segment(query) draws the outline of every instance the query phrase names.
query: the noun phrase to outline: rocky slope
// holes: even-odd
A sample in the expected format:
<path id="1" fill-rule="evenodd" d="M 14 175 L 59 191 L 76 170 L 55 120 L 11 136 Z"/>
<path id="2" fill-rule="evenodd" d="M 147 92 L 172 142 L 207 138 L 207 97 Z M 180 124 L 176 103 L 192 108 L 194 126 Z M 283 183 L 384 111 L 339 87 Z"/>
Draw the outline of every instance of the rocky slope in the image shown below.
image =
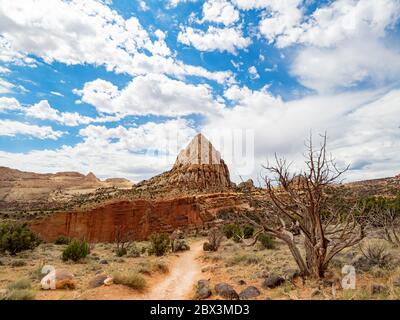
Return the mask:
<path id="1" fill-rule="evenodd" d="M 92 172 L 86 175 L 76 172 L 61 172 L 53 174 L 41 174 L 21 171 L 5 167 L 0 167 L 0 209 L 33 209 L 43 207 L 50 207 L 67 201 L 80 194 L 84 194 L 92 192 L 100 188 L 109 188 L 128 189 L 132 187 L 132 183 L 128 180 L 124 179 L 110 179 L 103 181 L 99 180 Z"/>

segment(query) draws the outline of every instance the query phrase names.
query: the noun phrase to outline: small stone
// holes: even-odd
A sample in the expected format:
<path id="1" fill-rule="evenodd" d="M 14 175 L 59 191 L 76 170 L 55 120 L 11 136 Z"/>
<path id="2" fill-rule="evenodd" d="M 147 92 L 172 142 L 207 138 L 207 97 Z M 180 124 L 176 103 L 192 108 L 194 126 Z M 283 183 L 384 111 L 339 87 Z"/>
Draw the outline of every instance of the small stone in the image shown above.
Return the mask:
<path id="1" fill-rule="evenodd" d="M 246 281 L 245 281 L 241 279 L 241 280 L 238 281 L 238 284 L 241 285 L 246 285 Z"/>
<path id="2" fill-rule="evenodd" d="M 199 299 L 206 299 L 212 295 L 212 293 L 210 289 L 206 288 L 201 288 L 196 291 L 196 298 Z"/>
<path id="3" fill-rule="evenodd" d="M 99 263 L 105 265 L 109 264 L 107 260 L 103 259 L 99 261 Z"/>
<path id="4" fill-rule="evenodd" d="M 104 274 L 100 274 L 91 279 L 89 283 L 89 288 L 92 288 L 90 289 L 101 287 L 104 283 L 104 282 L 108 277 L 108 276 Z"/>
<path id="5" fill-rule="evenodd" d="M 108 278 L 104 280 L 104 285 L 108 286 L 113 284 L 113 278 L 109 277 Z"/>
<path id="6" fill-rule="evenodd" d="M 371 287 L 371 292 L 373 295 L 378 294 L 379 294 L 383 293 L 387 291 L 387 287 L 381 284 L 372 284 Z"/>
<path id="7" fill-rule="evenodd" d="M 239 296 L 232 286 L 226 283 L 220 283 L 215 286 L 215 290 L 222 298 L 232 300 L 238 300 L 239 298 Z"/>
<path id="8" fill-rule="evenodd" d="M 288 269 L 287 271 L 286 269 L 284 276 L 286 280 L 291 281 L 292 281 L 300 276 L 300 271 L 296 269 Z"/>
<path id="9" fill-rule="evenodd" d="M 250 286 L 240 292 L 239 294 L 239 298 L 242 300 L 244 300 L 254 298 L 260 295 L 260 293 L 259 289 L 253 286 Z"/>
<path id="10" fill-rule="evenodd" d="M 262 284 L 262 288 L 267 289 L 271 289 L 279 286 L 286 281 L 282 277 L 275 274 L 271 274 L 264 280 Z"/>

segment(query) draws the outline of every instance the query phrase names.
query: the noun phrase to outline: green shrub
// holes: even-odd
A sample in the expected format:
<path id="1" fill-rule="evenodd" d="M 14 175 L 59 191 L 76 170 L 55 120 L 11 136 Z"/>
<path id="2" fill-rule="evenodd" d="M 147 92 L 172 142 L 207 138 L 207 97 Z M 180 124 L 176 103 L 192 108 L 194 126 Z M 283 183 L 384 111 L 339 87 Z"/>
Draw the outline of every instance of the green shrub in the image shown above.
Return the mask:
<path id="1" fill-rule="evenodd" d="M 208 242 L 205 242 L 203 245 L 203 250 L 206 251 L 214 251 L 214 249 L 212 245 Z"/>
<path id="2" fill-rule="evenodd" d="M 64 236 L 59 236 L 55 241 L 54 243 L 57 245 L 68 245 L 71 241 L 72 240 L 68 237 Z"/>
<path id="3" fill-rule="evenodd" d="M 9 254 L 14 255 L 19 252 L 26 250 L 32 250 L 40 244 L 40 240 L 36 235 L 32 233 L 26 224 L 10 223 L 4 223 L 0 225 L 0 253 L 8 252 Z"/>
<path id="4" fill-rule="evenodd" d="M 90 253 L 90 249 L 89 244 L 85 241 L 74 239 L 76 240 L 72 240 L 65 250 L 63 251 L 62 256 L 62 260 L 65 261 L 71 260 L 75 262 L 76 262 L 84 258 Z"/>
<path id="5" fill-rule="evenodd" d="M 150 240 L 151 246 L 149 252 L 150 254 L 154 254 L 157 256 L 161 256 L 165 254 L 168 250 L 170 246 L 170 239 L 168 235 L 164 233 L 157 233 L 150 236 Z"/>
<path id="6" fill-rule="evenodd" d="M 115 284 L 119 284 L 127 286 L 133 289 L 140 290 L 144 289 L 146 286 L 146 282 L 145 278 L 135 272 L 132 272 L 128 273 L 117 273 L 113 274 L 113 281 Z"/>
<path id="7" fill-rule="evenodd" d="M 254 228 L 250 225 L 245 225 L 243 228 L 243 235 L 245 239 L 248 239 L 252 237 L 254 233 Z"/>
<path id="8" fill-rule="evenodd" d="M 231 223 L 232 224 L 227 224 L 223 226 L 223 233 L 227 239 L 231 239 L 232 238 L 236 235 L 240 235 L 242 233 L 240 228 L 238 225 Z"/>
<path id="9" fill-rule="evenodd" d="M 258 240 L 260 243 L 263 249 L 275 249 L 276 245 L 275 244 L 274 238 L 268 234 L 264 234 L 266 233 L 259 235 Z"/>
<path id="10" fill-rule="evenodd" d="M 125 247 L 121 247 L 121 248 L 116 249 L 116 256 L 118 257 L 122 257 L 126 255 L 127 255 L 128 252 L 126 248 Z"/>

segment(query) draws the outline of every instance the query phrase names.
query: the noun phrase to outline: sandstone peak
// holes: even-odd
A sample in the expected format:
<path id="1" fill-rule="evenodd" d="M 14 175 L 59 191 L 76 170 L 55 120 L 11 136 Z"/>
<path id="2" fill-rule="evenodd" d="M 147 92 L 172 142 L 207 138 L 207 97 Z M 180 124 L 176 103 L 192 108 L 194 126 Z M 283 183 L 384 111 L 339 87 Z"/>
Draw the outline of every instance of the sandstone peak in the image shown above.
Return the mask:
<path id="1" fill-rule="evenodd" d="M 221 164 L 221 156 L 219 152 L 215 149 L 209 140 L 200 133 L 199 132 L 185 148 L 179 153 L 174 166 L 187 165 L 204 165 Z"/>

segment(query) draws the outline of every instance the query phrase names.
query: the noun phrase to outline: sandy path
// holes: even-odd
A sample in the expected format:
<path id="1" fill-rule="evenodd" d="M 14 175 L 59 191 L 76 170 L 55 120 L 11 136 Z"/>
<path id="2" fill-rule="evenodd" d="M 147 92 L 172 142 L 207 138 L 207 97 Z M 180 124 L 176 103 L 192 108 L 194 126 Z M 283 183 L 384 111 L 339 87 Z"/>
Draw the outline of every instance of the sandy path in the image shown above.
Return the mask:
<path id="1" fill-rule="evenodd" d="M 174 265 L 170 267 L 170 273 L 158 284 L 152 288 L 150 290 L 143 299 L 154 300 L 177 300 L 190 299 L 190 296 L 193 292 L 193 288 L 196 283 L 201 277 L 201 268 L 200 264 L 196 259 L 201 255 L 202 249 L 203 241 L 196 241 L 191 244 L 191 249 L 180 254 L 179 258 L 175 261 Z"/>

